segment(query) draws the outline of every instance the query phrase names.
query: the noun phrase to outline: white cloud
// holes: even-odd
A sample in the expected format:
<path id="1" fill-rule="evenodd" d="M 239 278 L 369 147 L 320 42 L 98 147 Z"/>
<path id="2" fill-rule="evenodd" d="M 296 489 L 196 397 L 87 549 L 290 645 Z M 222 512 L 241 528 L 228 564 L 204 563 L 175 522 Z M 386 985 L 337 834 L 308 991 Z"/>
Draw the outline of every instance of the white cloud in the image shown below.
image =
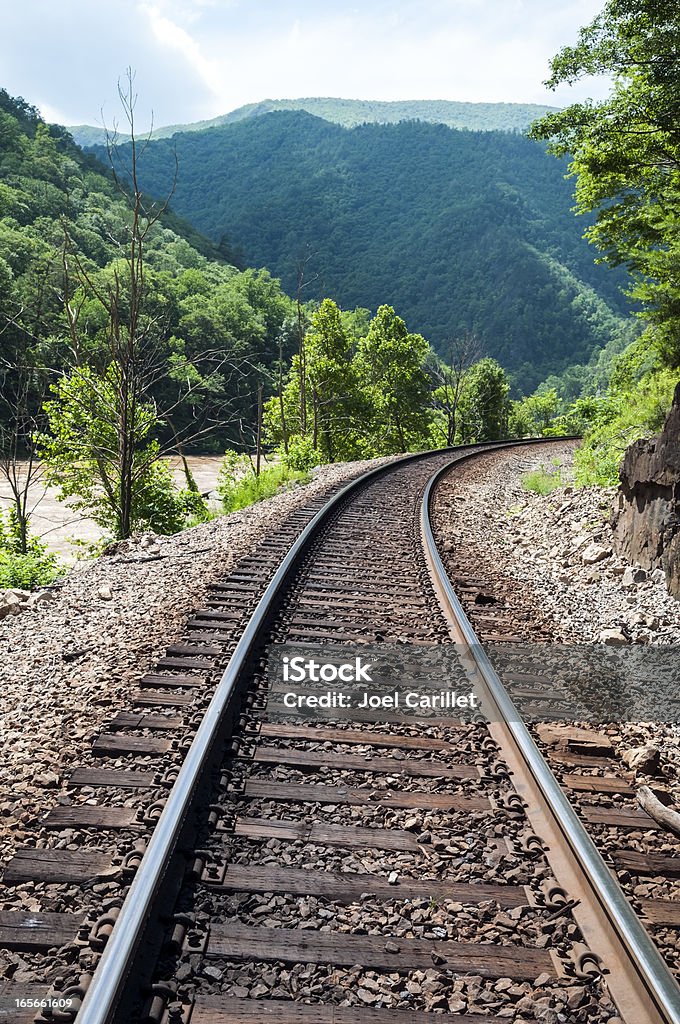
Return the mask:
<path id="1" fill-rule="evenodd" d="M 205 55 L 198 41 L 185 29 L 164 15 L 158 6 L 142 3 L 139 8 L 147 17 L 154 37 L 163 49 L 169 49 L 181 55 L 212 93 L 217 97 L 221 96 L 224 89 L 223 77 L 219 64 Z"/>
<path id="2" fill-rule="evenodd" d="M 47 116 L 74 122 L 96 123 L 103 105 L 111 118 L 116 108 L 116 82 L 130 64 L 137 72 L 136 86 L 140 99 L 137 116 L 141 130 L 152 108 L 156 125 L 208 118 L 259 99 L 322 95 L 372 99 L 438 99 L 565 103 L 593 92 L 596 98 L 606 94 L 607 83 L 591 82 L 552 94 L 541 85 L 548 75 L 550 58 L 561 46 L 575 41 L 579 26 L 590 21 L 603 0 L 466 0 L 373 0 L 350 4 L 337 0 L 131 0 L 95 5 L 90 0 L 27 0 L 6 8 L 0 45 L 1 85 L 33 102 L 40 97 Z"/>

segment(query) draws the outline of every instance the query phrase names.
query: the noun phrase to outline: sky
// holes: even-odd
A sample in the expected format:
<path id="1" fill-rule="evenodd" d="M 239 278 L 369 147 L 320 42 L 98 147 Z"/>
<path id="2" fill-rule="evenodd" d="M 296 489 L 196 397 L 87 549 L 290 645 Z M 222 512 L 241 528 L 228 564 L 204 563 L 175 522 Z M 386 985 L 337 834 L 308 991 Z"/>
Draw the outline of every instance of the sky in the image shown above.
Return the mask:
<path id="1" fill-rule="evenodd" d="M 69 125 L 113 123 L 121 119 L 116 87 L 130 66 L 135 70 L 137 128 L 205 120 L 262 99 L 320 96 L 381 100 L 440 99 L 466 101 L 542 103 L 558 106 L 586 98 L 604 98 L 608 83 L 594 79 L 550 93 L 542 84 L 548 75 L 550 59 L 562 46 L 576 42 L 579 27 L 587 24 L 604 5 L 604 0 L 367 0 L 357 3 L 334 0 L 18 0 L 4 0 L 0 41 L 0 86 L 36 105 L 47 120 Z"/>

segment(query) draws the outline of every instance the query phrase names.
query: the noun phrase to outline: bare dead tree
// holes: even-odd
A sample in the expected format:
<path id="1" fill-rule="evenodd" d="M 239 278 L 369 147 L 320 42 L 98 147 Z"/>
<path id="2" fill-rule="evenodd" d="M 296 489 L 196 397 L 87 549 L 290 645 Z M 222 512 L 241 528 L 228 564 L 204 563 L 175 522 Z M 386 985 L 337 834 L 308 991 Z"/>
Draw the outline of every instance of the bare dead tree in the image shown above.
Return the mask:
<path id="1" fill-rule="evenodd" d="M 49 255 L 33 268 L 33 284 L 28 302 L 8 300 L 0 311 L 0 477 L 7 485 L 9 506 L 12 518 L 12 540 L 21 554 L 29 549 L 31 519 L 46 492 L 45 469 L 37 455 L 38 439 L 46 424 L 42 407 L 55 374 L 52 347 L 46 342 L 54 309 L 58 308 L 61 291 L 56 257 Z"/>
<path id="2" fill-rule="evenodd" d="M 14 538 L 18 551 L 25 554 L 29 546 L 30 520 L 45 494 L 44 468 L 37 455 L 37 440 L 44 426 L 44 417 L 41 410 L 49 381 L 48 372 L 31 358 L 31 348 L 20 340 L 18 345 L 14 344 L 0 354 L 0 476 L 8 484 L 10 508 L 12 512 Z"/>
<path id="3" fill-rule="evenodd" d="M 437 385 L 435 394 L 437 406 L 444 413 L 447 435 L 447 446 L 454 444 L 458 425 L 458 413 L 465 375 L 472 365 L 480 359 L 483 353 L 483 346 L 477 335 L 471 331 L 467 331 L 450 340 L 446 347 L 446 358 L 435 367 L 434 374 Z"/>
<path id="4" fill-rule="evenodd" d="M 171 188 L 162 200 L 150 200 L 143 192 L 140 180 L 140 162 L 149 143 L 151 132 L 139 140 L 135 122 L 136 96 L 133 71 L 129 68 L 124 83 L 118 86 L 119 99 L 127 125 L 125 146 L 118 146 L 117 128 L 107 132 L 108 157 L 116 189 L 128 208 L 128 216 L 115 240 L 120 254 L 104 273 L 93 270 L 79 254 L 64 220 L 64 309 L 75 365 L 70 375 L 80 386 L 69 390 L 69 400 L 80 404 L 84 419 L 96 414 L 108 427 L 98 438 L 88 433 L 86 458 L 95 468 L 102 490 L 115 517 L 117 536 L 126 538 L 133 531 L 135 492 L 153 464 L 172 452 L 179 451 L 233 420 L 241 383 L 253 368 L 246 356 L 229 358 L 222 350 L 214 349 L 188 355 L 181 351 L 169 351 L 163 313 L 152 311 L 147 276 L 147 249 L 152 232 L 167 211 L 176 186 L 177 164 Z M 84 294 L 96 300 L 106 313 L 105 339 L 98 366 L 93 367 L 91 354 L 85 357 L 80 315 Z M 148 443 L 155 427 L 171 426 L 167 442 Z M 178 429 L 174 421 L 180 410 L 191 409 L 191 420 Z M 54 480 L 63 486 L 64 464 L 51 472 Z M 227 388 L 234 399 L 223 400 Z"/>

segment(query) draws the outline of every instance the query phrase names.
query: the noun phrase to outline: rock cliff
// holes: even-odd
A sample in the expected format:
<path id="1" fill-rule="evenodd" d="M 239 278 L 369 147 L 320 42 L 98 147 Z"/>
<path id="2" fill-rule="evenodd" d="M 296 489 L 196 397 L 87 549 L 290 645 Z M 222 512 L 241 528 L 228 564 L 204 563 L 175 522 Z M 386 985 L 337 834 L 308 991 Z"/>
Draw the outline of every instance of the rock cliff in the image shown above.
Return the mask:
<path id="1" fill-rule="evenodd" d="M 680 600 L 680 383 L 675 391 L 672 407 L 663 429 L 656 437 L 636 442 L 627 449 L 620 470 L 621 481 L 613 521 L 615 546 L 621 556 L 647 569 L 661 568 L 665 572 L 668 591 Z"/>

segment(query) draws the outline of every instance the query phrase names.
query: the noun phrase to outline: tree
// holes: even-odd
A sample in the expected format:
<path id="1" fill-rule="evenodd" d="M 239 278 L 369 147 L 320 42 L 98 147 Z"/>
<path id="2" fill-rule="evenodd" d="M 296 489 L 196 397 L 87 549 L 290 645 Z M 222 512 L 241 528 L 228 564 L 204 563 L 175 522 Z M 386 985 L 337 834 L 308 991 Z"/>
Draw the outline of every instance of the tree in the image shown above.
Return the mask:
<path id="1" fill-rule="evenodd" d="M 405 323 L 390 306 L 381 305 L 371 323 L 367 335 L 360 340 L 356 360 L 364 394 L 370 410 L 372 443 L 376 453 L 383 454 L 415 450 L 427 444 L 431 419 L 429 379 L 426 370 L 426 361 L 430 350 L 427 342 L 421 335 L 409 333 Z"/>
<path id="2" fill-rule="evenodd" d="M 201 498 L 191 487 L 179 492 L 173 486 L 170 471 L 165 463 L 160 462 L 161 447 L 154 436 L 157 426 L 157 410 L 152 402 L 135 401 L 134 414 L 127 419 L 125 441 L 130 453 L 130 464 L 121 460 L 120 414 L 121 410 L 120 380 L 114 366 L 102 377 L 87 367 L 80 367 L 53 386 L 54 398 L 44 405 L 51 433 L 42 439 L 41 452 L 47 464 L 50 482 L 59 486 L 61 500 L 72 499 L 72 507 L 83 511 L 105 529 L 114 528 L 116 538 L 128 537 L 135 529 L 144 527 L 159 533 L 170 533 L 180 529 L 189 513 L 201 514 Z M 129 504 L 122 504 L 121 493 L 129 494 Z M 129 474 L 126 481 L 120 480 L 123 469 Z"/>
<path id="3" fill-rule="evenodd" d="M 534 436 L 541 436 L 549 434 L 554 420 L 559 413 L 561 404 L 555 388 L 538 391 L 532 395 L 511 403 L 508 429 L 510 436 L 517 437 Z"/>
<path id="4" fill-rule="evenodd" d="M 76 497 L 77 506 L 89 512 L 103 525 L 113 526 L 117 538 L 125 538 L 146 521 L 160 532 L 179 528 L 178 516 L 167 511 L 176 505 L 171 476 L 159 463 L 162 456 L 213 430 L 217 422 L 225 423 L 224 408 L 216 422 L 211 401 L 224 402 L 225 373 L 238 378 L 244 353 L 231 361 L 218 349 L 188 352 L 184 338 L 168 333 L 166 305 L 157 275 L 149 267 L 147 253 L 158 225 L 167 210 L 169 197 L 159 202 L 147 199 L 139 186 L 138 165 L 147 143 L 139 144 L 136 138 L 134 76 L 129 70 L 125 89 L 119 85 L 119 96 L 129 129 L 129 163 L 120 158 L 113 135 L 109 139 L 109 157 L 116 185 L 127 206 L 127 214 L 117 228 L 118 257 L 102 270 L 94 269 L 79 251 L 65 222 L 64 309 L 74 366 L 52 389 L 54 397 L 47 405 L 51 435 L 41 442 L 49 480 L 60 487 L 62 497 Z M 161 444 L 156 437 L 164 429 L 168 440 Z M 182 410 L 182 425 L 174 420 Z"/>
<path id="5" fill-rule="evenodd" d="M 482 347 L 480 340 L 473 332 L 467 331 L 452 339 L 445 348 L 446 360 L 437 360 L 432 368 L 432 372 L 436 386 L 433 394 L 434 406 L 443 415 L 446 428 L 446 446 L 455 444 L 458 422 L 458 412 L 462 394 L 465 374 L 481 355 Z"/>
<path id="6" fill-rule="evenodd" d="M 504 369 L 492 358 L 486 358 L 475 363 L 465 376 L 463 393 L 460 402 L 460 424 L 461 438 L 463 442 L 497 440 L 507 436 L 509 405 L 509 385 Z"/>
<path id="7" fill-rule="evenodd" d="M 14 343 L 5 344 L 0 355 L 0 474 L 7 482 L 11 496 L 10 517 L 18 553 L 26 554 L 29 547 L 30 520 L 44 494 L 44 468 L 38 459 L 37 444 L 44 422 L 42 402 L 47 392 L 49 376 L 28 339 L 19 332 L 19 337 L 14 339 Z"/>
<path id="8" fill-rule="evenodd" d="M 365 417 L 362 411 L 363 398 L 354 355 L 354 340 L 345 323 L 351 328 L 352 322 L 331 299 L 325 299 L 311 316 L 303 341 L 293 358 L 287 382 L 276 397 L 268 402 L 266 410 L 267 433 L 269 440 L 282 445 L 285 454 L 289 454 L 291 443 L 295 453 L 304 448 L 306 460 L 322 458 L 329 462 L 356 457 L 361 453 L 359 437 Z M 304 371 L 299 353 L 304 349 Z M 302 393 L 303 387 L 305 400 L 303 413 Z"/>
<path id="9" fill-rule="evenodd" d="M 60 293 L 59 282 L 55 277 L 54 259 L 42 252 L 30 254 L 36 265 L 30 268 L 41 285 L 24 296 L 15 284 L 11 270 L 0 255 L 0 476 L 4 477 L 11 495 L 10 522 L 14 545 L 19 555 L 27 554 L 31 545 L 30 524 L 33 514 L 45 494 L 45 468 L 38 459 L 38 441 L 45 424 L 45 415 L 42 408 L 57 359 L 58 341 L 49 335 L 49 306 L 54 293 Z"/>
<path id="10" fill-rule="evenodd" d="M 666 365 L 680 367 L 680 239 L 677 228 L 680 217 L 680 11 L 675 0 L 608 0 L 602 12 L 580 32 L 577 45 L 563 48 L 553 60 L 549 88 L 573 82 L 586 75 L 611 75 L 615 81 L 608 100 L 576 104 L 536 122 L 532 129 L 533 138 L 550 140 L 552 151 L 558 155 L 572 154 L 571 173 L 577 177 L 576 194 L 578 211 L 598 211 L 595 224 L 586 233 L 611 264 L 625 263 L 634 274 L 635 284 L 631 294 L 643 303 L 645 316 L 656 329 L 654 337 Z"/>
<path id="11" fill-rule="evenodd" d="M 352 342 L 343 325 L 340 308 L 331 300 L 326 298 L 311 319 L 311 325 L 305 339 L 306 367 L 313 428 L 312 437 L 313 447 L 322 451 L 327 461 L 332 462 L 339 458 L 351 458 L 355 453 L 354 433 L 359 401 L 357 374 L 352 359 Z"/>

